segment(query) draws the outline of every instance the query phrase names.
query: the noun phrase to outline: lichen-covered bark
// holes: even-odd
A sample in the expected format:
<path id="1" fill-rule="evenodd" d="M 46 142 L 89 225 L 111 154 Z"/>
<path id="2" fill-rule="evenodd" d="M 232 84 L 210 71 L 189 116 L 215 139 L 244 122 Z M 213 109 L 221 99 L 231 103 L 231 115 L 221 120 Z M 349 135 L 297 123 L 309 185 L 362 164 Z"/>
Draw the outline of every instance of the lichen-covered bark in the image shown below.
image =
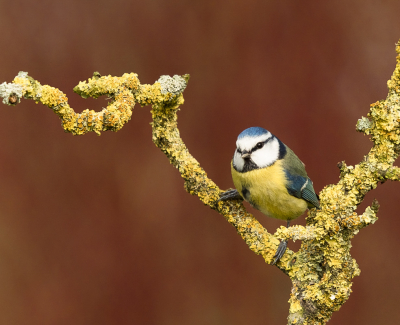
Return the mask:
<path id="1" fill-rule="evenodd" d="M 262 256 L 267 263 L 271 263 L 280 239 L 302 240 L 302 245 L 298 252 L 287 251 L 277 266 L 290 277 L 293 284 L 289 301 L 290 305 L 288 320 L 288 324 L 324 324 L 329 320 L 333 312 L 338 310 L 346 301 L 351 293 L 352 279 L 360 273 L 357 263 L 350 255 L 351 239 L 364 227 L 375 222 L 379 205 L 375 200 L 360 216 L 354 211 L 364 198 L 365 194 L 387 180 L 400 180 L 400 168 L 392 166 L 400 151 L 400 44 L 396 46 L 397 55 L 397 65 L 392 77 L 388 84 L 389 91 L 387 99 L 373 103 L 367 117 L 361 118 L 357 124 L 356 130 L 371 136 L 373 146 L 362 162 L 354 166 L 348 166 L 343 162 L 339 163 L 340 179 L 337 184 L 327 186 L 320 192 L 321 210 L 312 209 L 306 219 L 307 226 L 280 227 L 273 236 L 237 201 L 216 203 L 221 191 L 207 175 L 195 158 L 191 155 L 180 136 L 177 124 L 177 113 L 184 100 L 182 93 L 187 84 L 189 76 L 162 76 L 154 85 L 141 85 L 136 74 L 125 74 L 121 77 L 101 76 L 97 73 L 87 82 L 82 82 L 73 90 L 83 97 L 107 95 L 111 100 L 108 107 L 99 112 L 86 110 L 78 114 L 69 106 L 66 96 L 58 89 L 45 85 L 43 86 L 24 72 L 20 72 L 11 84 L 4 83 L 0 85 L 0 96 L 5 104 L 12 105 L 18 104 L 22 98 L 32 99 L 49 107 L 61 118 L 64 130 L 78 136 L 91 131 L 98 133 L 108 130 L 117 131 L 131 118 L 132 110 L 136 102 L 142 105 L 152 105 L 152 119 L 153 141 L 166 155 L 172 164 L 178 169 L 184 180 L 184 187 L 190 194 L 195 195 L 206 205 L 220 213 L 236 230 L 253 252 Z"/>

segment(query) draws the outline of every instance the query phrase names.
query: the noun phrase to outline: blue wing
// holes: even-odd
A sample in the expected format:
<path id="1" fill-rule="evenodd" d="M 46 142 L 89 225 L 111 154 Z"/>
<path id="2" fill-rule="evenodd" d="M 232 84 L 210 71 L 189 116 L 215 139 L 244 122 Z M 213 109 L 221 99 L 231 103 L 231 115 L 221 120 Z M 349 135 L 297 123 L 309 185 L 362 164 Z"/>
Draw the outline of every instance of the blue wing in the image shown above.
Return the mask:
<path id="1" fill-rule="evenodd" d="M 294 175 L 287 171 L 285 171 L 288 182 L 286 186 L 289 194 L 293 196 L 307 201 L 309 208 L 315 207 L 320 209 L 318 198 L 314 190 L 311 180 L 307 177 L 302 176 L 298 175 Z"/>

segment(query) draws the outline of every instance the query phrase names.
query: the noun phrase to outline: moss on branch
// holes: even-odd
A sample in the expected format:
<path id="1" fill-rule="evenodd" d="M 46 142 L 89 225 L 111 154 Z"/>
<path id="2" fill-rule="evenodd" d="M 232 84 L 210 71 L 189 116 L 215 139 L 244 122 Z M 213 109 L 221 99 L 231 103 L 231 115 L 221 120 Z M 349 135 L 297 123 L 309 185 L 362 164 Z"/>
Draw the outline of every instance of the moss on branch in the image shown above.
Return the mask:
<path id="1" fill-rule="evenodd" d="M 121 77 L 101 76 L 97 73 L 86 82 L 80 82 L 73 90 L 85 98 L 106 95 L 111 99 L 109 105 L 100 112 L 86 110 L 78 114 L 69 106 L 67 97 L 60 90 L 40 83 L 21 71 L 11 84 L 4 83 L 0 85 L 0 94 L 5 104 L 16 105 L 24 98 L 40 102 L 53 110 L 61 119 L 64 130 L 78 136 L 92 131 L 98 134 L 107 130 L 118 131 L 131 117 L 133 108 L 136 102 L 143 106 L 152 105 L 152 141 L 165 153 L 171 164 L 178 169 L 183 179 L 186 191 L 196 196 L 206 205 L 220 213 L 237 231 L 252 251 L 262 256 L 267 263 L 271 263 L 280 239 L 302 240 L 302 245 L 298 252 L 287 251 L 277 266 L 290 277 L 293 285 L 290 293 L 288 324 L 324 324 L 329 320 L 333 312 L 338 310 L 347 300 L 351 294 L 352 279 L 361 273 L 357 264 L 350 254 L 351 240 L 362 228 L 375 222 L 379 204 L 375 201 L 359 216 L 355 210 L 368 192 L 387 180 L 399 181 L 400 169 L 393 165 L 400 152 L 400 44 L 396 46 L 397 55 L 397 64 L 392 77 L 388 82 L 389 93 L 387 98 L 372 104 L 367 117 L 363 117 L 357 122 L 356 130 L 370 136 L 373 145 L 370 151 L 358 165 L 348 166 L 343 162 L 339 163 L 340 177 L 339 183 L 327 186 L 319 193 L 322 210 L 311 210 L 306 218 L 307 226 L 280 227 L 273 236 L 244 208 L 240 201 L 216 202 L 222 190 L 209 178 L 196 159 L 192 156 L 181 138 L 177 125 L 177 112 L 184 101 L 182 93 L 186 87 L 189 76 L 163 76 L 152 85 L 141 85 L 135 73 L 125 74 Z"/>

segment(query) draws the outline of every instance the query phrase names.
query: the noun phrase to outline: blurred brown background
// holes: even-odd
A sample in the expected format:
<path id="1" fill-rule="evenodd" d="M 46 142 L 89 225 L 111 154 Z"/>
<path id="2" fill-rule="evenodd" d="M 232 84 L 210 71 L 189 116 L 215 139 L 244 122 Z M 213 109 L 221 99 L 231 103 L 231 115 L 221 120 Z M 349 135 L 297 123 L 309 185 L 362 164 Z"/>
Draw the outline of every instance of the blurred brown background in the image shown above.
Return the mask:
<path id="1" fill-rule="evenodd" d="M 126 72 L 137 72 L 142 83 L 152 83 L 164 74 L 191 74 L 191 80 L 184 94 L 186 101 L 179 114 L 181 135 L 192 153 L 220 188 L 232 187 L 229 165 L 237 135 L 245 128 L 257 125 L 267 128 L 295 151 L 305 164 L 317 191 L 338 180 L 337 162 L 344 160 L 350 165 L 359 162 L 371 146 L 367 137 L 355 132 L 356 119 L 367 114 L 370 104 L 387 96 L 386 83 L 395 67 L 395 44 L 400 38 L 400 1 L 322 1 L 216 0 L 52 1 L 2 0 L 0 4 L 0 82 L 10 82 L 21 69 L 41 82 L 62 89 L 77 112 L 87 108 L 98 110 L 108 105 L 104 98 L 83 100 L 71 90 L 80 81 L 91 77 L 94 71 L 119 76 Z M 185 192 L 179 174 L 151 141 L 149 107 L 135 107 L 131 121 L 119 132 L 77 137 L 64 133 L 57 117 L 50 109 L 26 100 L 16 107 L 0 106 L 0 324 L 42 325 L 65 324 L 84 325 L 123 324 L 190 325 L 286 324 L 291 281 L 276 268 L 267 265 L 250 251 L 232 227 L 219 215 Z M 329 324 L 400 324 L 399 296 L 399 184 L 388 182 L 367 195 L 360 212 L 376 197 L 381 205 L 378 222 L 360 232 L 353 241 L 352 254 L 362 270 L 361 276 L 354 279 L 353 292 L 348 302 L 333 317 Z M 269 218 L 248 207 L 271 232 L 284 223 Z M 297 242 L 288 244 L 293 250 L 300 246 Z M 296 223 L 305 224 L 302 216 Z"/>

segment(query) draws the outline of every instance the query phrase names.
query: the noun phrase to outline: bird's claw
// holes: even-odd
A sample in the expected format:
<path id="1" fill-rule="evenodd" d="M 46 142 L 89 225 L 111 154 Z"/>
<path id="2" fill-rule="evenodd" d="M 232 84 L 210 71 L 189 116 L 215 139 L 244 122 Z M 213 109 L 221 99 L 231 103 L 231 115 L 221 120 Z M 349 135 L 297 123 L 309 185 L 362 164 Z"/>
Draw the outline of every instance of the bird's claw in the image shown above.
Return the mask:
<path id="1" fill-rule="evenodd" d="M 274 263 L 273 261 L 272 265 L 275 265 L 283 256 L 287 248 L 288 241 L 286 240 L 282 240 L 284 241 L 281 241 L 276 252 L 274 256 L 275 258 Z"/>
<path id="2" fill-rule="evenodd" d="M 239 193 L 236 189 L 230 189 L 220 194 L 220 197 L 217 201 L 217 202 L 224 201 L 232 199 L 240 200 L 244 200 L 243 199 Z"/>

